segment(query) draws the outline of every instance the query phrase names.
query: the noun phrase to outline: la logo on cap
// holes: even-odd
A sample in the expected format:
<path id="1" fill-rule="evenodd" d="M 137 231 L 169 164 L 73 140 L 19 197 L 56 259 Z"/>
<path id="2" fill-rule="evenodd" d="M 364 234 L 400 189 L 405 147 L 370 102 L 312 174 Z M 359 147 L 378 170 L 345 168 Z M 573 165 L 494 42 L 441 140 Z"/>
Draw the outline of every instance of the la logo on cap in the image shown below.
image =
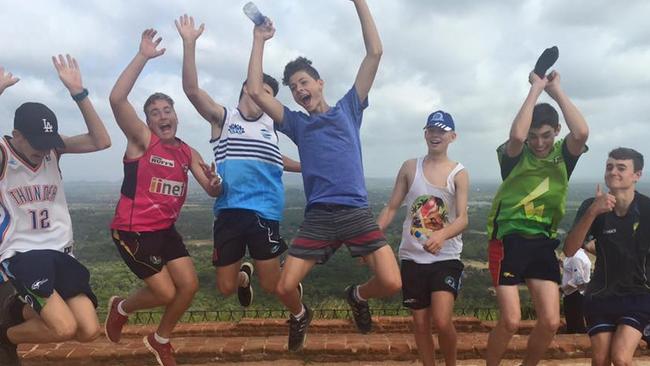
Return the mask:
<path id="1" fill-rule="evenodd" d="M 53 133 L 53 128 L 52 124 L 48 121 L 46 121 L 48 120 L 44 118 L 42 119 L 43 123 L 43 132 L 48 133 Z"/>
<path id="2" fill-rule="evenodd" d="M 432 116 L 431 120 L 434 121 L 444 121 L 444 118 L 442 113 L 441 112 L 437 112 Z"/>

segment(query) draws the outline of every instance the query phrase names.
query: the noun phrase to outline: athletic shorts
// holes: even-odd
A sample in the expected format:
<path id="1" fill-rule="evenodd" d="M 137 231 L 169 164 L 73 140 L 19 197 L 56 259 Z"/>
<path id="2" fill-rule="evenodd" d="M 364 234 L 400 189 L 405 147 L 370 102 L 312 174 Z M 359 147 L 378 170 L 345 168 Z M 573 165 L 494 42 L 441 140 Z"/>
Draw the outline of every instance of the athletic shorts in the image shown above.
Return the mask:
<path id="1" fill-rule="evenodd" d="M 47 299 L 53 294 L 54 290 L 65 300 L 81 294 L 86 295 L 97 308 L 97 299 L 89 285 L 90 273 L 83 265 L 72 256 L 56 250 L 32 250 L 26 252 L 18 253 L 2 262 L 3 271 L 12 281 L 22 299 L 32 307 L 38 314 L 46 304 Z"/>
<path id="2" fill-rule="evenodd" d="M 421 264 L 408 260 L 401 260 L 401 267 L 402 289 L 403 299 L 403 305 L 408 308 L 415 310 L 427 308 L 431 305 L 431 292 L 444 291 L 451 292 L 456 298 L 461 287 L 462 277 L 464 266 L 460 260 L 449 260 L 425 264 Z"/>
<path id="3" fill-rule="evenodd" d="M 528 279 L 537 279 L 553 281 L 560 284 L 561 280 L 560 269 L 555 250 L 559 244 L 559 240 L 551 239 L 546 237 L 536 238 L 525 238 L 516 234 L 506 235 L 502 240 L 491 240 L 488 248 L 489 268 L 494 286 L 505 285 L 518 285 Z"/>
<path id="4" fill-rule="evenodd" d="M 126 264 L 138 278 L 144 279 L 159 273 L 166 264 L 171 261 L 183 257 L 188 257 L 189 254 L 180 235 L 176 230 L 174 226 L 167 229 L 149 232 L 132 232 L 112 229 L 111 231 L 113 240 L 119 252 Z"/>
<path id="5" fill-rule="evenodd" d="M 254 211 L 242 209 L 229 209 L 220 211 L 214 222 L 213 231 L 213 238 L 214 246 L 212 262 L 215 267 L 226 266 L 237 262 L 245 256 L 247 246 L 251 257 L 256 260 L 266 260 L 278 257 L 287 250 L 287 245 L 280 235 L 278 221 L 264 219 L 258 216 Z"/>
<path id="6" fill-rule="evenodd" d="M 370 208 L 360 208 L 349 206 L 333 204 L 322 204 L 318 203 L 312 205 L 306 210 L 304 220 L 297 233 L 289 250 L 290 255 L 301 259 L 314 260 L 320 264 L 325 263 L 342 244 L 346 245 L 353 257 L 366 256 L 387 244 L 384 236 L 378 226 Z"/>
<path id="7" fill-rule="evenodd" d="M 602 298 L 596 298 L 585 296 L 584 309 L 585 318 L 587 325 L 587 332 L 589 337 L 602 332 L 615 332 L 618 325 L 628 325 L 638 330 L 646 342 L 650 342 L 650 295 L 629 295 L 625 296 L 614 296 Z"/>

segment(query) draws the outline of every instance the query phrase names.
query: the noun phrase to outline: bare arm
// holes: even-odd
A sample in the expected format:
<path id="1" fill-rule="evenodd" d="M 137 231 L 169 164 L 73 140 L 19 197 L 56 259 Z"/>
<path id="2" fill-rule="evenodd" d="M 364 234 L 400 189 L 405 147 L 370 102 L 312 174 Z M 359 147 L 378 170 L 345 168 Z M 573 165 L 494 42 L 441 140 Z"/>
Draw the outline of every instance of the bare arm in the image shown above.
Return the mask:
<path id="1" fill-rule="evenodd" d="M 563 114 L 565 120 L 570 131 L 566 139 L 566 144 L 569 151 L 573 156 L 577 156 L 582 153 L 589 135 L 589 129 L 586 121 L 581 113 L 564 92 L 560 85 L 560 74 L 553 70 L 548 77 L 549 81 L 545 89 L 548 95 L 558 103 Z"/>
<path id="2" fill-rule="evenodd" d="M 263 87 L 263 55 L 265 42 L 269 39 L 273 37 L 275 30 L 271 21 L 268 18 L 265 23 L 259 26 L 255 26 L 252 49 L 248 67 L 247 88 L 248 92 L 251 97 L 259 107 L 277 123 L 282 123 L 284 116 L 284 106 L 272 95 L 266 92 Z"/>
<path id="3" fill-rule="evenodd" d="M 547 83 L 547 78 L 542 79 L 532 71 L 529 75 L 529 82 L 531 83 L 531 87 L 527 96 L 523 104 L 517 114 L 512 124 L 510 132 L 509 138 L 506 144 L 506 152 L 508 156 L 513 157 L 517 156 L 522 152 L 532 121 L 533 109 L 540 95 L 543 91 Z"/>
<path id="4" fill-rule="evenodd" d="M 148 60 L 159 56 L 166 52 L 164 48 L 158 50 L 157 48 L 162 38 L 154 39 L 157 33 L 154 29 L 146 29 L 142 35 L 139 51 L 119 77 L 110 94 L 109 100 L 118 125 L 127 137 L 127 155 L 141 155 L 146 149 L 149 143 L 151 133 L 149 129 L 145 124 L 138 116 L 133 106 L 128 100 L 128 96 Z"/>
<path id="5" fill-rule="evenodd" d="M 192 162 L 190 166 L 190 170 L 193 176 L 210 197 L 216 197 L 220 195 L 222 191 L 222 181 L 220 176 L 216 173 L 214 164 L 208 166 L 204 161 L 201 156 L 196 150 L 192 148 Z"/>
<path id="6" fill-rule="evenodd" d="M 284 171 L 291 172 L 301 172 L 301 163 L 298 161 L 292 159 L 284 155 L 282 155 L 282 159 L 284 167 Z"/>
<path id="7" fill-rule="evenodd" d="M 398 173 L 392 193 L 387 205 L 383 208 L 378 217 L 377 223 L 381 231 L 385 231 L 388 226 L 389 226 L 400 207 L 409 189 L 409 172 L 415 170 L 415 160 L 407 160 L 402 165 Z"/>
<path id="8" fill-rule="evenodd" d="M 216 138 L 220 137 L 222 128 L 224 123 L 224 110 L 223 106 L 215 102 L 209 95 L 209 94 L 199 87 L 195 56 L 196 50 L 196 41 L 200 37 L 204 30 L 204 24 L 202 24 L 196 29 L 193 17 L 184 15 L 174 22 L 183 42 L 183 64 L 182 77 L 183 89 L 186 95 L 195 108 L 203 118 L 211 124 L 212 128 L 212 138 Z"/>
<path id="9" fill-rule="evenodd" d="M 103 122 L 97 113 L 88 96 L 77 102 L 77 103 L 86 124 L 88 131 L 87 133 L 69 137 L 63 137 L 64 147 L 57 150 L 60 154 L 67 153 L 87 153 L 102 150 L 110 147 L 111 141 Z M 53 56 L 52 61 L 61 81 L 68 90 L 72 96 L 80 94 L 84 91 L 80 69 L 76 59 L 67 54 L 64 59 L 63 55 L 58 55 L 58 58 Z"/>
<path id="10" fill-rule="evenodd" d="M 16 77 L 15 77 L 9 72 L 5 74 L 5 69 L 1 66 L 0 67 L 0 96 L 4 91 L 4 90 L 13 85 L 17 83 L 20 79 Z"/>
<path id="11" fill-rule="evenodd" d="M 603 213 L 609 212 L 613 210 L 616 201 L 614 196 L 608 193 L 601 192 L 600 185 L 597 185 L 596 196 L 593 202 L 578 221 L 569 232 L 565 240 L 563 251 L 566 257 L 570 257 L 574 255 L 580 247 L 582 247 L 592 225 L 597 216 Z"/>
<path id="12" fill-rule="evenodd" d="M 462 169 L 455 177 L 454 180 L 456 187 L 456 191 L 455 195 L 457 218 L 447 226 L 433 233 L 424 245 L 424 249 L 435 255 L 442 247 L 444 241 L 456 236 L 463 232 L 468 225 L 468 215 L 467 211 L 469 184 L 469 177 L 466 169 Z"/>
<path id="13" fill-rule="evenodd" d="M 595 240 L 590 240 L 590 241 L 584 244 L 582 248 L 587 252 L 593 255 L 597 255 L 596 254 Z"/>
<path id="14" fill-rule="evenodd" d="M 358 71 L 355 82 L 355 88 L 361 101 L 365 101 L 375 78 L 383 51 L 381 40 L 374 21 L 368 6 L 365 0 L 352 0 L 354 4 L 360 20 L 366 53 Z"/>

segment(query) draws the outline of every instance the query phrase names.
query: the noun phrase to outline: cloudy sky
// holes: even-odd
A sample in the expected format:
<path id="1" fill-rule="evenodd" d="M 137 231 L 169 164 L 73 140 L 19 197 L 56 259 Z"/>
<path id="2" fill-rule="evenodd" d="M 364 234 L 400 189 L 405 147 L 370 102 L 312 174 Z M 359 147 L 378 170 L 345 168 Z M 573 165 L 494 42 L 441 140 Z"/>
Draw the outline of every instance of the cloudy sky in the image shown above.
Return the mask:
<path id="1" fill-rule="evenodd" d="M 458 138 L 450 149 L 450 156 L 467 166 L 473 180 L 498 180 L 498 167 L 494 149 L 507 138 L 509 126 L 528 91 L 527 77 L 542 49 L 557 44 L 561 54 L 555 68 L 560 72 L 563 87 L 587 119 L 591 129 L 590 151 L 579 163 L 574 176 L 576 180 L 600 180 L 607 152 L 615 146 L 629 146 L 648 154 L 650 110 L 650 23 L 650 2 L 638 0 L 616 2 L 601 0 L 514 0 L 490 1 L 428 0 L 368 0 L 383 41 L 384 53 L 361 131 L 366 177 L 394 177 L 403 160 L 427 153 L 421 129 L 429 112 L 441 108 L 451 113 L 456 119 Z M 224 0 L 202 1 L 143 0 L 31 1 L 3 0 L 0 15 L 0 64 L 22 79 L 0 97 L 0 127 L 5 134 L 11 132 L 14 111 L 23 101 L 43 101 L 57 113 L 62 133 L 68 135 L 83 132 L 85 127 L 77 109 L 57 77 L 49 56 L 67 52 L 77 57 L 93 102 L 109 129 L 114 145 L 107 151 L 87 155 L 63 157 L 63 169 L 66 180 L 121 180 L 125 138 L 117 127 L 108 104 L 108 95 L 118 75 L 137 52 L 142 30 L 151 26 L 159 30 L 166 53 L 148 64 L 130 96 L 138 111 L 148 95 L 159 90 L 176 99 L 180 136 L 210 160 L 209 129 L 184 96 L 181 85 L 182 43 L 172 21 L 185 12 L 207 25 L 198 43 L 197 57 L 200 85 L 222 104 L 234 106 L 245 74 L 252 40 L 252 24 L 240 11 L 245 1 Z M 264 70 L 279 79 L 285 63 L 302 54 L 312 60 L 326 82 L 325 96 L 332 105 L 351 86 L 364 52 L 358 17 L 349 0 L 257 0 L 258 7 L 275 22 L 277 33 L 267 45 Z M 283 136 L 280 144 L 285 154 L 298 158 L 295 146 Z M 285 86 L 277 97 L 290 108 L 298 108 Z"/>

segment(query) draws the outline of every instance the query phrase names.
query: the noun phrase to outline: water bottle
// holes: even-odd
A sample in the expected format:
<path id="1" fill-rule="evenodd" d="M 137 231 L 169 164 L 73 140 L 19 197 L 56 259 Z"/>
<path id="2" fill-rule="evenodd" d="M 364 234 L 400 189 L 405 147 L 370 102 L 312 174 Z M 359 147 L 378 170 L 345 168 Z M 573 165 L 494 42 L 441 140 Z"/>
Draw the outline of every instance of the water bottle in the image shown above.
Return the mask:
<path id="1" fill-rule="evenodd" d="M 244 5 L 243 10 L 243 11 L 247 17 L 251 19 L 251 21 L 253 21 L 256 26 L 262 25 L 265 21 L 266 17 L 260 12 L 256 5 L 252 2 L 249 2 Z"/>
<path id="2" fill-rule="evenodd" d="M 427 243 L 428 237 L 420 231 L 416 231 L 414 234 L 415 237 L 418 242 L 423 245 Z"/>

